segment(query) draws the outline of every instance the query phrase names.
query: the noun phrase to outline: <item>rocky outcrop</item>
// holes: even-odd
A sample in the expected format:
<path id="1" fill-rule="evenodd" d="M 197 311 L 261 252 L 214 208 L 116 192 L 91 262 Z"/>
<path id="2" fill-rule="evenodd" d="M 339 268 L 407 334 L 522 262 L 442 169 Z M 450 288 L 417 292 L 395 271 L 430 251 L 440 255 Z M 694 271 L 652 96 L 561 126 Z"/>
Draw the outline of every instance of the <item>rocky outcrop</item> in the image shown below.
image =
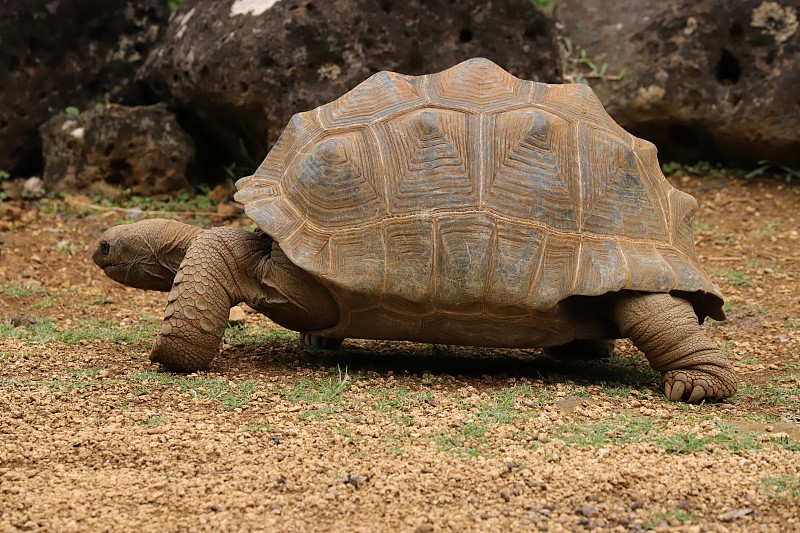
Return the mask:
<path id="1" fill-rule="evenodd" d="M 22 173 L 36 169 L 41 154 L 37 128 L 54 114 L 70 105 L 84 109 L 106 100 L 123 101 L 130 98 L 135 71 L 143 61 L 170 15 L 166 0 L 52 0 L 47 2 L 36 0 L 0 0 L 0 121 L 0 170 Z"/>
<path id="2" fill-rule="evenodd" d="M 334 100 L 377 71 L 388 70 L 409 74 L 431 73 L 448 68 L 468 58 L 480 55 L 491 59 L 519 77 L 553 82 L 559 80 L 559 60 L 550 17 L 535 9 L 531 0 L 505 0 L 497 3 L 480 0 L 338 0 L 332 3 L 295 0 L 199 0 L 185 3 L 171 21 L 160 45 L 152 51 L 140 75 L 159 95 L 193 116 L 229 154 L 257 165 L 285 127 L 291 115 Z"/>
<path id="3" fill-rule="evenodd" d="M 556 14 L 572 44 L 581 47 L 596 68 L 589 81 L 611 115 L 626 129 L 653 142 L 659 147 L 662 159 L 719 159 L 742 162 L 753 162 L 764 159 L 791 166 L 800 166 L 800 54 L 800 4 L 791 0 L 681 0 L 673 2 L 658 0 L 558 0 Z M 586 62 L 577 61 L 574 67 L 587 73 Z M 625 69 L 621 80 L 605 79 Z M 608 66 L 605 76 L 597 77 L 603 62 Z"/>
<path id="4" fill-rule="evenodd" d="M 132 107 L 109 105 L 102 109 L 89 111 L 76 117 L 61 112 L 41 127 L 45 165 L 44 181 L 49 191 L 99 195 L 105 198 L 115 198 L 127 192 L 142 195 L 153 195 L 173 192 L 188 188 L 186 170 L 195 153 L 192 139 L 180 127 L 174 117 L 163 105 Z"/>

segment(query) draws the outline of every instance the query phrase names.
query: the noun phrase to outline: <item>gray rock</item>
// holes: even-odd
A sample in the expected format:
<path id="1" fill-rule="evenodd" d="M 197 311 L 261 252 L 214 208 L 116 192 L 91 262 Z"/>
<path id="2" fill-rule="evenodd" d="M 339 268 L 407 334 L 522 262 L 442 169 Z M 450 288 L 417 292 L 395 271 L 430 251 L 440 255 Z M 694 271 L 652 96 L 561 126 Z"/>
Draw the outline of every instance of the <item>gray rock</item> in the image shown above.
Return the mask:
<path id="1" fill-rule="evenodd" d="M 440 71 L 473 56 L 488 57 L 521 78 L 558 82 L 560 65 L 551 18 L 536 9 L 530 0 L 505 0 L 497 3 L 480 0 L 339 0 L 335 2 L 314 2 L 291 0 L 199 0 L 184 4 L 172 19 L 161 43 L 151 53 L 139 74 L 161 98 L 193 113 L 195 118 L 229 154 L 254 166 L 259 163 L 294 113 L 307 110 L 334 100 L 377 71 L 388 70 L 413 75 Z"/>
<path id="2" fill-rule="evenodd" d="M 104 100 L 121 101 L 136 94 L 132 84 L 137 70 L 170 15 L 166 0 L 54 0 L 45 2 L 40 0 L 0 0 L 0 142 L 0 168 L 21 176 L 38 168 L 40 153 L 38 128 L 56 112 L 72 105 L 84 109 Z"/>
<path id="3" fill-rule="evenodd" d="M 147 196 L 178 191 L 188 187 L 186 170 L 195 153 L 193 141 L 180 127 L 172 114 L 162 105 L 131 107 L 109 105 L 102 109 L 89 111 L 76 117 L 61 113 L 44 124 L 41 129 L 45 167 L 44 178 L 47 189 L 51 191 L 99 195 L 105 198 L 115 198 L 127 192 Z"/>
<path id="4" fill-rule="evenodd" d="M 631 132 L 654 142 L 659 148 L 662 159 L 725 159 L 742 162 L 754 162 L 764 159 L 791 166 L 800 165 L 800 102 L 798 98 L 800 82 L 800 6 L 796 0 L 681 0 L 670 2 L 659 0 L 558 0 L 555 14 L 564 26 L 564 34 L 576 45 L 581 47 L 598 68 L 605 62 L 608 66 L 606 76 L 627 70 L 620 81 L 598 78 L 588 80 L 613 118 Z M 586 73 L 589 69 L 583 63 L 577 70 Z"/>

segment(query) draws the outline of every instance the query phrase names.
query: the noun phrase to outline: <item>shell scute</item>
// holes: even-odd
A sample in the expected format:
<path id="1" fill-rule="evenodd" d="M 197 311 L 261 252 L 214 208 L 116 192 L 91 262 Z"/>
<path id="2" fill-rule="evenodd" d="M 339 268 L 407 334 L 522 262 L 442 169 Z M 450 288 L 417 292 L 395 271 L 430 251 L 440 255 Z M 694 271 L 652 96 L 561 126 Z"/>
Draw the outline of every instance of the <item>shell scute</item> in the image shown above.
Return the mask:
<path id="1" fill-rule="evenodd" d="M 542 110 L 529 109 L 500 114 L 493 117 L 491 134 L 493 152 L 489 160 L 489 182 L 486 194 L 486 206 L 493 211 L 511 217 L 527 220 L 541 220 L 553 227 L 574 231 L 578 229 L 576 210 L 577 191 L 572 179 L 575 165 L 570 155 L 570 126 L 566 121 Z"/>

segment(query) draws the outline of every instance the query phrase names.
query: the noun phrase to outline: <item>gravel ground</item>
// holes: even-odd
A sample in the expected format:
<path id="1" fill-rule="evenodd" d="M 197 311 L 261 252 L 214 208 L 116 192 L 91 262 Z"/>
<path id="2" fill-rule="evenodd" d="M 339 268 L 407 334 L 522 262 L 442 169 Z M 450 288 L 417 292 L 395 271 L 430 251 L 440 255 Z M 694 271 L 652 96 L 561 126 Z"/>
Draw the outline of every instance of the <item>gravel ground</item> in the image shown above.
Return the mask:
<path id="1" fill-rule="evenodd" d="M 495 350 L 350 340 L 337 352 L 311 352 L 300 348 L 295 335 L 248 311 L 242 325 L 229 327 L 223 352 L 208 371 L 187 375 L 165 373 L 146 359 L 165 303 L 165 295 L 125 288 L 105 278 L 88 256 L 103 229 L 139 212 L 92 204 L 88 198 L 0 204 L 0 530 L 67 531 L 486 531 L 800 531 L 800 290 L 800 187 L 775 180 L 749 183 L 708 176 L 675 178 L 675 184 L 698 197 L 701 205 L 695 221 L 698 252 L 728 299 L 729 321 L 706 325 L 709 333 L 732 359 L 741 381 L 738 395 L 724 403 L 690 406 L 668 403 L 657 388 L 658 377 L 631 344 L 622 341 L 609 361 L 564 363 L 547 358 L 537 350 Z M 172 208 L 194 210 L 165 216 L 220 223 L 211 206 L 189 202 Z M 248 225 L 224 205 L 228 224 Z"/>

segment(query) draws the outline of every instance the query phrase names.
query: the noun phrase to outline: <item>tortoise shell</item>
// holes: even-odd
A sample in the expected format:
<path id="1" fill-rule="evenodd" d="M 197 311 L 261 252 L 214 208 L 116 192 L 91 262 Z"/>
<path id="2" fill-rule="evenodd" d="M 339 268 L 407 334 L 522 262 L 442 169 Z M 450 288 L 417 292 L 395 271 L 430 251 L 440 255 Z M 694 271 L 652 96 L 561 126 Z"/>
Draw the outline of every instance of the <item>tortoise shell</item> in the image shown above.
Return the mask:
<path id="1" fill-rule="evenodd" d="M 334 102 L 295 116 L 255 174 L 238 180 L 236 198 L 259 227 L 276 240 L 289 259 L 319 279 L 332 293 L 341 307 L 341 323 L 318 334 L 499 346 L 546 346 L 566 341 L 575 316 L 559 315 L 562 301 L 574 296 L 595 296 L 621 290 L 686 293 L 701 320 L 707 315 L 723 318 L 721 295 L 699 264 L 692 240 L 692 217 L 697 205 L 693 197 L 672 187 L 661 173 L 654 145 L 629 134 L 612 120 L 590 88 L 580 84 L 552 85 L 520 80 L 487 59 L 473 59 L 436 74 L 414 77 L 388 72 L 377 73 Z"/>

